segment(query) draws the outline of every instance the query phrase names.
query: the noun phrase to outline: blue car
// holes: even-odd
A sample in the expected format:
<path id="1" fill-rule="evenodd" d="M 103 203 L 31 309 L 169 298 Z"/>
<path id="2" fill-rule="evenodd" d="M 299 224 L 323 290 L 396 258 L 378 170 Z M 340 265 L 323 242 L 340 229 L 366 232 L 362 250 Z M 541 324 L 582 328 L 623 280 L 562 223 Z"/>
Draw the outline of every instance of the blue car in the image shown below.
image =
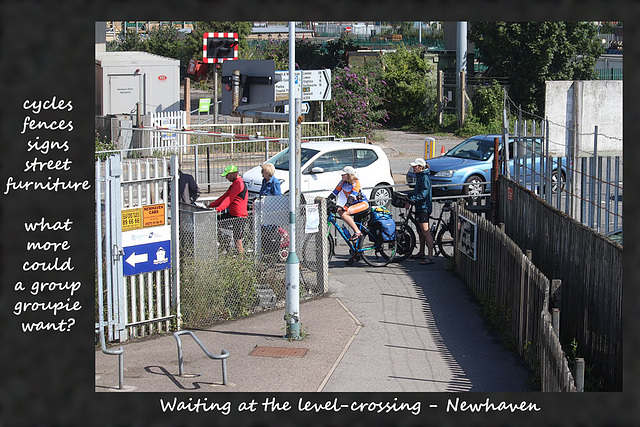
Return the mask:
<path id="1" fill-rule="evenodd" d="M 478 135 L 465 140 L 443 155 L 435 158 L 427 159 L 434 195 L 442 195 L 461 194 L 473 196 L 478 196 L 490 190 L 491 171 L 493 166 L 494 148 L 494 139 L 498 137 L 500 144 L 500 155 L 503 156 L 502 135 Z M 518 163 L 521 176 L 530 176 L 531 170 L 540 173 L 540 153 L 542 153 L 542 139 L 537 137 L 525 137 L 527 157 Z M 562 158 L 558 161 L 554 161 L 551 179 L 552 183 L 551 188 L 554 193 L 558 190 L 558 185 L 563 186 L 566 180 L 566 159 Z M 509 149 L 509 170 L 512 176 L 514 175 L 514 140 L 510 138 Z M 415 175 L 410 168 L 406 176 L 407 184 L 412 188 L 415 184 Z M 531 149 L 536 155 L 533 169 L 531 165 Z"/>

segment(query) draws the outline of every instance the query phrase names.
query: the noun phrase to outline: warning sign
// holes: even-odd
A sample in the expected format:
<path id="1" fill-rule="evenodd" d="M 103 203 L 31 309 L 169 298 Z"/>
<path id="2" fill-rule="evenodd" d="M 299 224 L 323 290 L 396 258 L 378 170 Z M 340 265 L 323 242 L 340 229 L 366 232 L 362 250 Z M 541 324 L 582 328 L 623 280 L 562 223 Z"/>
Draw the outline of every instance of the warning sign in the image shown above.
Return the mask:
<path id="1" fill-rule="evenodd" d="M 122 227 L 122 231 L 127 231 L 134 230 L 142 228 L 142 208 L 135 208 L 133 209 L 122 210 L 121 215 Z"/>
<path id="2" fill-rule="evenodd" d="M 143 227 L 161 226 L 165 224 L 165 204 L 157 204 L 155 205 L 149 205 L 143 207 Z"/>

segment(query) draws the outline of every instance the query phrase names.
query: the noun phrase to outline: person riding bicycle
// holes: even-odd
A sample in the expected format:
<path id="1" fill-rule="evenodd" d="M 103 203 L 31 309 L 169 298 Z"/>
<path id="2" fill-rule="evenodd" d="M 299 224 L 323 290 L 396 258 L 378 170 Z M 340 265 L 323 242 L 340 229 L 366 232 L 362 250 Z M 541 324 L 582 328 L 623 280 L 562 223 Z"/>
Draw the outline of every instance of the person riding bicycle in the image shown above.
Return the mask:
<path id="1" fill-rule="evenodd" d="M 245 227 L 248 220 L 248 191 L 246 185 L 243 180 L 239 175 L 237 166 L 233 165 L 229 165 L 224 170 L 221 176 L 226 178 L 231 184 L 227 191 L 216 200 L 209 204 L 209 208 L 215 208 L 217 212 L 221 212 L 228 208 L 228 211 L 220 215 L 220 220 L 230 220 L 232 227 L 235 244 L 238 251 L 241 255 L 245 254 L 242 241 Z"/>
<path id="2" fill-rule="evenodd" d="M 337 211 L 337 213 L 340 217 L 353 231 L 352 237 L 349 239 L 355 244 L 362 235 L 355 222 L 352 215 L 367 210 L 369 206 L 368 200 L 361 190 L 361 185 L 357 176 L 356 170 L 350 166 L 346 166 L 342 171 L 342 175 L 341 180 L 329 196 L 328 199 L 337 201 L 339 205 Z M 356 261 L 356 257 L 352 256 L 345 264 L 352 265 Z M 344 198 L 338 196 L 343 196 Z"/>
<path id="3" fill-rule="evenodd" d="M 350 226 L 353 231 L 351 240 L 356 241 L 362 234 L 355 223 L 352 215 L 364 211 L 369 208 L 368 200 L 361 190 L 361 185 L 357 176 L 356 170 L 352 166 L 347 166 L 342 171 L 342 176 L 341 180 L 329 196 L 329 200 L 335 200 L 342 191 L 346 201 L 343 206 L 338 206 L 337 213 L 346 224 Z"/>
<path id="4" fill-rule="evenodd" d="M 428 166 L 425 160 L 421 158 L 417 158 L 410 164 L 416 176 L 416 183 L 412 192 L 408 196 L 409 200 L 415 205 L 416 212 L 416 216 L 419 226 L 419 252 L 410 258 L 419 259 L 421 265 L 433 264 L 433 237 L 430 231 L 429 220 L 432 209 L 432 189 Z M 428 249 L 428 256 L 425 256 L 425 243 Z M 409 208 L 410 204 L 406 202 L 405 208 Z"/>

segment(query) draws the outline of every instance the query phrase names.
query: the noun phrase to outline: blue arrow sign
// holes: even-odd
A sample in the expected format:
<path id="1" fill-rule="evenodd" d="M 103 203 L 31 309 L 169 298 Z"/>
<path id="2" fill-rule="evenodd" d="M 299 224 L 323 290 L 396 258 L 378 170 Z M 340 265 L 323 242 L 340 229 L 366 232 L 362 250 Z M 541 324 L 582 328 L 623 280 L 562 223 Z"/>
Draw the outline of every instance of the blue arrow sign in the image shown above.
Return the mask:
<path id="1" fill-rule="evenodd" d="M 125 276 L 151 272 L 164 269 L 171 267 L 171 233 L 170 226 L 160 226 L 122 232 L 122 238 L 123 250 L 124 254 L 123 261 L 123 272 Z"/>
<path id="2" fill-rule="evenodd" d="M 162 241 L 134 246 L 124 247 L 123 270 L 125 276 L 133 275 L 143 273 L 151 272 L 163 269 L 170 268 L 171 264 L 171 247 L 170 240 Z"/>

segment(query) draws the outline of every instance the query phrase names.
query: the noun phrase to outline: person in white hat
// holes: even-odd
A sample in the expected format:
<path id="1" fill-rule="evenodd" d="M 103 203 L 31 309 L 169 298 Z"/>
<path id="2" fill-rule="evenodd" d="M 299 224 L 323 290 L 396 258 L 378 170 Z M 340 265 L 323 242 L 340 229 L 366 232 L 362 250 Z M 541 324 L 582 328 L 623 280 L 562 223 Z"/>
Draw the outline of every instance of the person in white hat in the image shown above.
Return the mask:
<path id="1" fill-rule="evenodd" d="M 433 264 L 433 237 L 430 232 L 429 221 L 432 208 L 432 189 L 428 166 L 425 160 L 421 158 L 417 158 L 410 163 L 416 176 L 416 184 L 412 192 L 408 196 L 410 201 L 415 205 L 416 211 L 416 216 L 419 226 L 419 252 L 410 258 L 419 259 L 421 265 Z M 428 256 L 425 256 L 425 245 L 428 250 Z M 409 208 L 409 203 L 404 207 Z"/>
<path id="2" fill-rule="evenodd" d="M 346 198 L 346 203 L 342 206 L 338 207 L 337 213 L 341 218 L 353 231 L 351 239 L 355 242 L 361 237 L 361 233 L 356 225 L 352 215 L 365 210 L 369 208 L 369 204 L 366 196 L 362 193 L 361 186 L 357 176 L 356 170 L 350 166 L 346 166 L 342 171 L 342 176 L 341 180 L 329 197 L 329 199 L 336 199 L 338 195 L 342 192 Z"/>

